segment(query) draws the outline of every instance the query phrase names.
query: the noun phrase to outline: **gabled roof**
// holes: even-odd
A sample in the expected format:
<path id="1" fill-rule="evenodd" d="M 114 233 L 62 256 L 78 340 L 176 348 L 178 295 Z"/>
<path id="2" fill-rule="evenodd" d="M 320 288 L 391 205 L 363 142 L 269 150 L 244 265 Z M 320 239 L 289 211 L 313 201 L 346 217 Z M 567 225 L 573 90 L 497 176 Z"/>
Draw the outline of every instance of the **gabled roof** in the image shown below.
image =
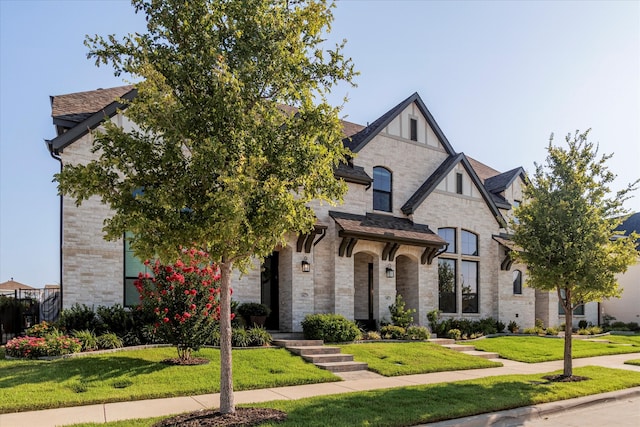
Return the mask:
<path id="1" fill-rule="evenodd" d="M 523 181 L 527 180 L 525 172 L 522 167 L 518 167 L 509 171 L 496 175 L 485 180 L 484 183 L 485 186 L 488 191 L 494 193 L 498 193 L 504 191 L 519 177 L 521 177 Z"/>
<path id="2" fill-rule="evenodd" d="M 359 151 L 406 108 L 413 103 L 415 103 L 436 135 L 448 154 L 452 156 L 456 154 L 453 148 L 420 97 L 416 92 L 388 111 L 369 125 L 357 133 L 343 141 L 345 146 L 355 153 Z"/>
<path id="3" fill-rule="evenodd" d="M 64 148 L 83 136 L 100 125 L 106 119 L 114 116 L 121 109 L 126 108 L 125 104 L 121 103 L 118 99 L 132 100 L 137 94 L 137 89 L 129 86 L 119 88 L 120 92 L 128 88 L 128 91 L 120 96 L 111 98 L 111 102 L 101 107 L 96 107 L 98 102 L 90 101 L 85 108 L 80 108 L 78 105 L 80 99 L 91 98 L 89 94 L 99 95 L 96 97 L 103 101 L 105 98 L 100 91 L 82 92 L 78 94 L 71 94 L 67 96 L 67 102 L 61 102 L 62 105 L 56 101 L 57 96 L 52 98 L 52 106 L 54 118 L 54 125 L 56 122 L 56 118 L 55 114 L 67 113 L 85 117 L 83 120 L 62 133 L 52 140 L 47 140 L 46 143 L 51 153 L 58 154 L 62 152 Z M 108 94 L 113 95 L 119 91 L 112 91 Z M 83 113 L 76 113 L 80 110 L 87 110 Z M 90 110 L 98 108 L 96 111 L 92 112 Z"/>
<path id="4" fill-rule="evenodd" d="M 52 110 L 52 115 L 55 125 L 57 121 L 67 121 L 75 123 L 79 123 L 101 110 L 114 101 L 120 98 L 133 89 L 132 85 L 118 87 L 60 95 L 50 97 Z"/>
<path id="5" fill-rule="evenodd" d="M 448 157 L 436 170 L 418 189 L 401 208 L 403 212 L 407 215 L 413 214 L 415 211 L 457 164 L 462 164 L 472 181 L 480 192 L 482 196 L 497 222 L 504 227 L 505 222 L 492 196 L 486 189 L 471 165 L 467 157 L 462 152 L 456 155 Z"/>
<path id="6" fill-rule="evenodd" d="M 35 289 L 34 287 L 15 281 L 12 278 L 11 280 L 1 283 L 0 284 L 0 291 L 21 290 L 19 289 L 31 290 Z"/>

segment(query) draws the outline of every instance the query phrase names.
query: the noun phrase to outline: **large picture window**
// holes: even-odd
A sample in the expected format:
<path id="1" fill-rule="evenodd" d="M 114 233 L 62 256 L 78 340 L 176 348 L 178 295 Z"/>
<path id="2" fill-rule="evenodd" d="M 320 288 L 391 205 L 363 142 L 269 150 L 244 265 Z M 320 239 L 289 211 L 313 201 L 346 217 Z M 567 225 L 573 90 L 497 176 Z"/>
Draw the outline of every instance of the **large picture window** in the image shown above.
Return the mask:
<path id="1" fill-rule="evenodd" d="M 390 212 L 392 211 L 392 173 L 387 169 L 383 167 L 374 167 L 373 170 L 374 179 L 373 184 L 373 206 L 374 210 Z"/>
<path id="2" fill-rule="evenodd" d="M 469 261 L 463 260 L 461 263 L 461 280 L 462 302 L 462 313 L 478 313 L 479 304 L 478 303 L 479 299 L 478 290 L 478 263 L 474 261 Z"/>
<path id="3" fill-rule="evenodd" d="M 444 259 L 440 258 L 438 266 L 439 280 L 439 310 L 445 313 L 456 313 L 456 279 L 457 275 L 456 270 L 456 261 L 452 259 Z"/>

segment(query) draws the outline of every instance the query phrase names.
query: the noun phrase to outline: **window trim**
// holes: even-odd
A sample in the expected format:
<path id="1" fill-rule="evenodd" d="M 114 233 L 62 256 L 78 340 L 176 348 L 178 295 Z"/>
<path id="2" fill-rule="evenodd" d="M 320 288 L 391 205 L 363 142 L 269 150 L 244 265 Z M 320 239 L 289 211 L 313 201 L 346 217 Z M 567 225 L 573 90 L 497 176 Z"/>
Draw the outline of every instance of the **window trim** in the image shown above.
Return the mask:
<path id="1" fill-rule="evenodd" d="M 460 271 L 461 280 L 463 276 L 462 267 L 465 263 L 473 264 L 475 267 L 475 292 L 470 294 L 475 294 L 475 311 L 466 311 L 463 303 L 460 308 L 462 314 L 480 314 L 480 301 L 479 297 L 480 289 L 479 283 L 480 265 L 478 260 L 471 260 L 463 259 L 460 261 L 461 273 Z M 462 282 L 460 288 L 462 302 L 464 302 L 464 288 Z M 463 280 L 460 281 L 463 282 Z"/>
<path id="2" fill-rule="evenodd" d="M 463 174 L 460 172 L 456 172 L 456 194 L 462 195 L 463 193 Z"/>
<path id="3" fill-rule="evenodd" d="M 453 311 L 445 311 L 441 305 L 440 274 L 438 277 L 438 310 L 445 314 L 458 314 L 458 260 L 455 258 L 445 258 L 443 257 L 438 259 L 438 268 L 440 269 L 441 262 L 443 265 L 445 261 L 449 261 L 453 266 L 453 274 L 454 278 L 453 289 L 453 293 L 454 297 L 453 302 Z"/>

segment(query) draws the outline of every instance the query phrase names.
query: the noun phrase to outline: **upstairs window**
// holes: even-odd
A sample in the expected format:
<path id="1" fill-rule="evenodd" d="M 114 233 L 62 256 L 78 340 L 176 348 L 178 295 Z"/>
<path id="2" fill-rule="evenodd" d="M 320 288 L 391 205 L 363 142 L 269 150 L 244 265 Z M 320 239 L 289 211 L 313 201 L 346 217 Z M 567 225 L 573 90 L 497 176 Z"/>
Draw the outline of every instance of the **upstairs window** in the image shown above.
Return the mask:
<path id="1" fill-rule="evenodd" d="M 448 243 L 447 250 L 444 252 L 449 253 L 457 253 L 456 246 L 456 228 L 438 228 L 438 235 Z"/>
<path id="2" fill-rule="evenodd" d="M 456 193 L 459 194 L 463 194 L 463 177 L 462 173 L 456 173 Z"/>
<path id="3" fill-rule="evenodd" d="M 374 167 L 373 170 L 374 179 L 373 184 L 373 209 L 381 211 L 390 212 L 392 211 L 392 173 L 387 169 L 383 167 Z"/>
<path id="4" fill-rule="evenodd" d="M 514 295 L 518 295 L 522 294 L 522 275 L 521 271 L 517 270 L 516 269 L 513 273 L 513 293 Z"/>
<path id="5" fill-rule="evenodd" d="M 462 229 L 461 236 L 461 249 L 462 255 L 478 256 L 478 242 L 477 235 L 471 232 Z"/>
<path id="6" fill-rule="evenodd" d="M 418 141 L 418 137 L 417 120 L 413 118 L 410 118 L 410 140 L 413 141 Z"/>

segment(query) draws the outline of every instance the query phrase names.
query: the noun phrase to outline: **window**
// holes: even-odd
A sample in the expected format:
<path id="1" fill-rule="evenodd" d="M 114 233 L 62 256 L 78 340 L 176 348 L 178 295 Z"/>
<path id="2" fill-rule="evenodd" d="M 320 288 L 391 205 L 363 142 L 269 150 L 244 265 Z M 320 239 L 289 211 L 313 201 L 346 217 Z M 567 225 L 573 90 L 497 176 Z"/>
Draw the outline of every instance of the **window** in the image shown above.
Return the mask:
<path id="1" fill-rule="evenodd" d="M 438 264 L 439 282 L 439 290 L 438 294 L 439 298 L 439 310 L 445 313 L 456 313 L 456 261 L 452 259 L 439 259 Z"/>
<path id="2" fill-rule="evenodd" d="M 574 315 L 583 316 L 584 316 L 584 304 L 582 304 L 574 308 L 573 313 Z M 558 311 L 559 315 L 565 315 L 565 313 L 564 309 L 562 305 L 562 301 L 558 301 Z M 561 289 L 560 293 L 562 298 L 565 298 L 566 293 L 565 293 L 564 289 Z"/>
<path id="3" fill-rule="evenodd" d="M 514 200 L 512 204 L 513 209 L 514 209 L 520 206 L 521 202 L 517 200 Z M 513 221 L 517 224 L 519 224 L 519 221 L 516 215 L 514 213 L 513 217 Z"/>
<path id="4" fill-rule="evenodd" d="M 521 271 L 517 270 L 516 269 L 513 273 L 513 294 L 519 295 L 522 294 L 522 275 Z"/>
<path id="5" fill-rule="evenodd" d="M 456 228 L 438 228 L 438 235 L 448 243 L 447 250 L 444 252 L 449 253 L 457 253 L 456 246 Z"/>
<path id="6" fill-rule="evenodd" d="M 468 231 L 462 230 L 461 235 L 461 251 L 462 255 L 478 256 L 478 242 L 477 235 L 473 233 Z"/>
<path id="7" fill-rule="evenodd" d="M 461 279 L 462 301 L 462 313 L 478 313 L 479 304 L 478 303 L 478 263 L 474 261 L 469 261 L 463 260 L 461 263 Z"/>
<path id="8" fill-rule="evenodd" d="M 418 139 L 417 122 L 417 120 L 413 118 L 412 118 L 410 118 L 410 140 L 415 141 L 419 140 Z"/>
<path id="9" fill-rule="evenodd" d="M 374 177 L 373 186 L 373 206 L 374 210 L 390 212 L 392 211 L 392 175 L 390 171 L 383 167 L 374 167 L 373 172 Z"/>
<path id="10" fill-rule="evenodd" d="M 124 306 L 126 307 L 130 307 L 138 305 L 140 301 L 138 292 L 134 285 L 134 281 L 138 279 L 138 273 L 143 272 L 151 272 L 134 254 L 133 250 L 131 249 L 129 240 L 133 235 L 130 233 L 125 233 L 124 244 Z"/>
<path id="11" fill-rule="evenodd" d="M 463 194 L 463 177 L 462 173 L 456 173 L 456 193 L 459 194 Z"/>

